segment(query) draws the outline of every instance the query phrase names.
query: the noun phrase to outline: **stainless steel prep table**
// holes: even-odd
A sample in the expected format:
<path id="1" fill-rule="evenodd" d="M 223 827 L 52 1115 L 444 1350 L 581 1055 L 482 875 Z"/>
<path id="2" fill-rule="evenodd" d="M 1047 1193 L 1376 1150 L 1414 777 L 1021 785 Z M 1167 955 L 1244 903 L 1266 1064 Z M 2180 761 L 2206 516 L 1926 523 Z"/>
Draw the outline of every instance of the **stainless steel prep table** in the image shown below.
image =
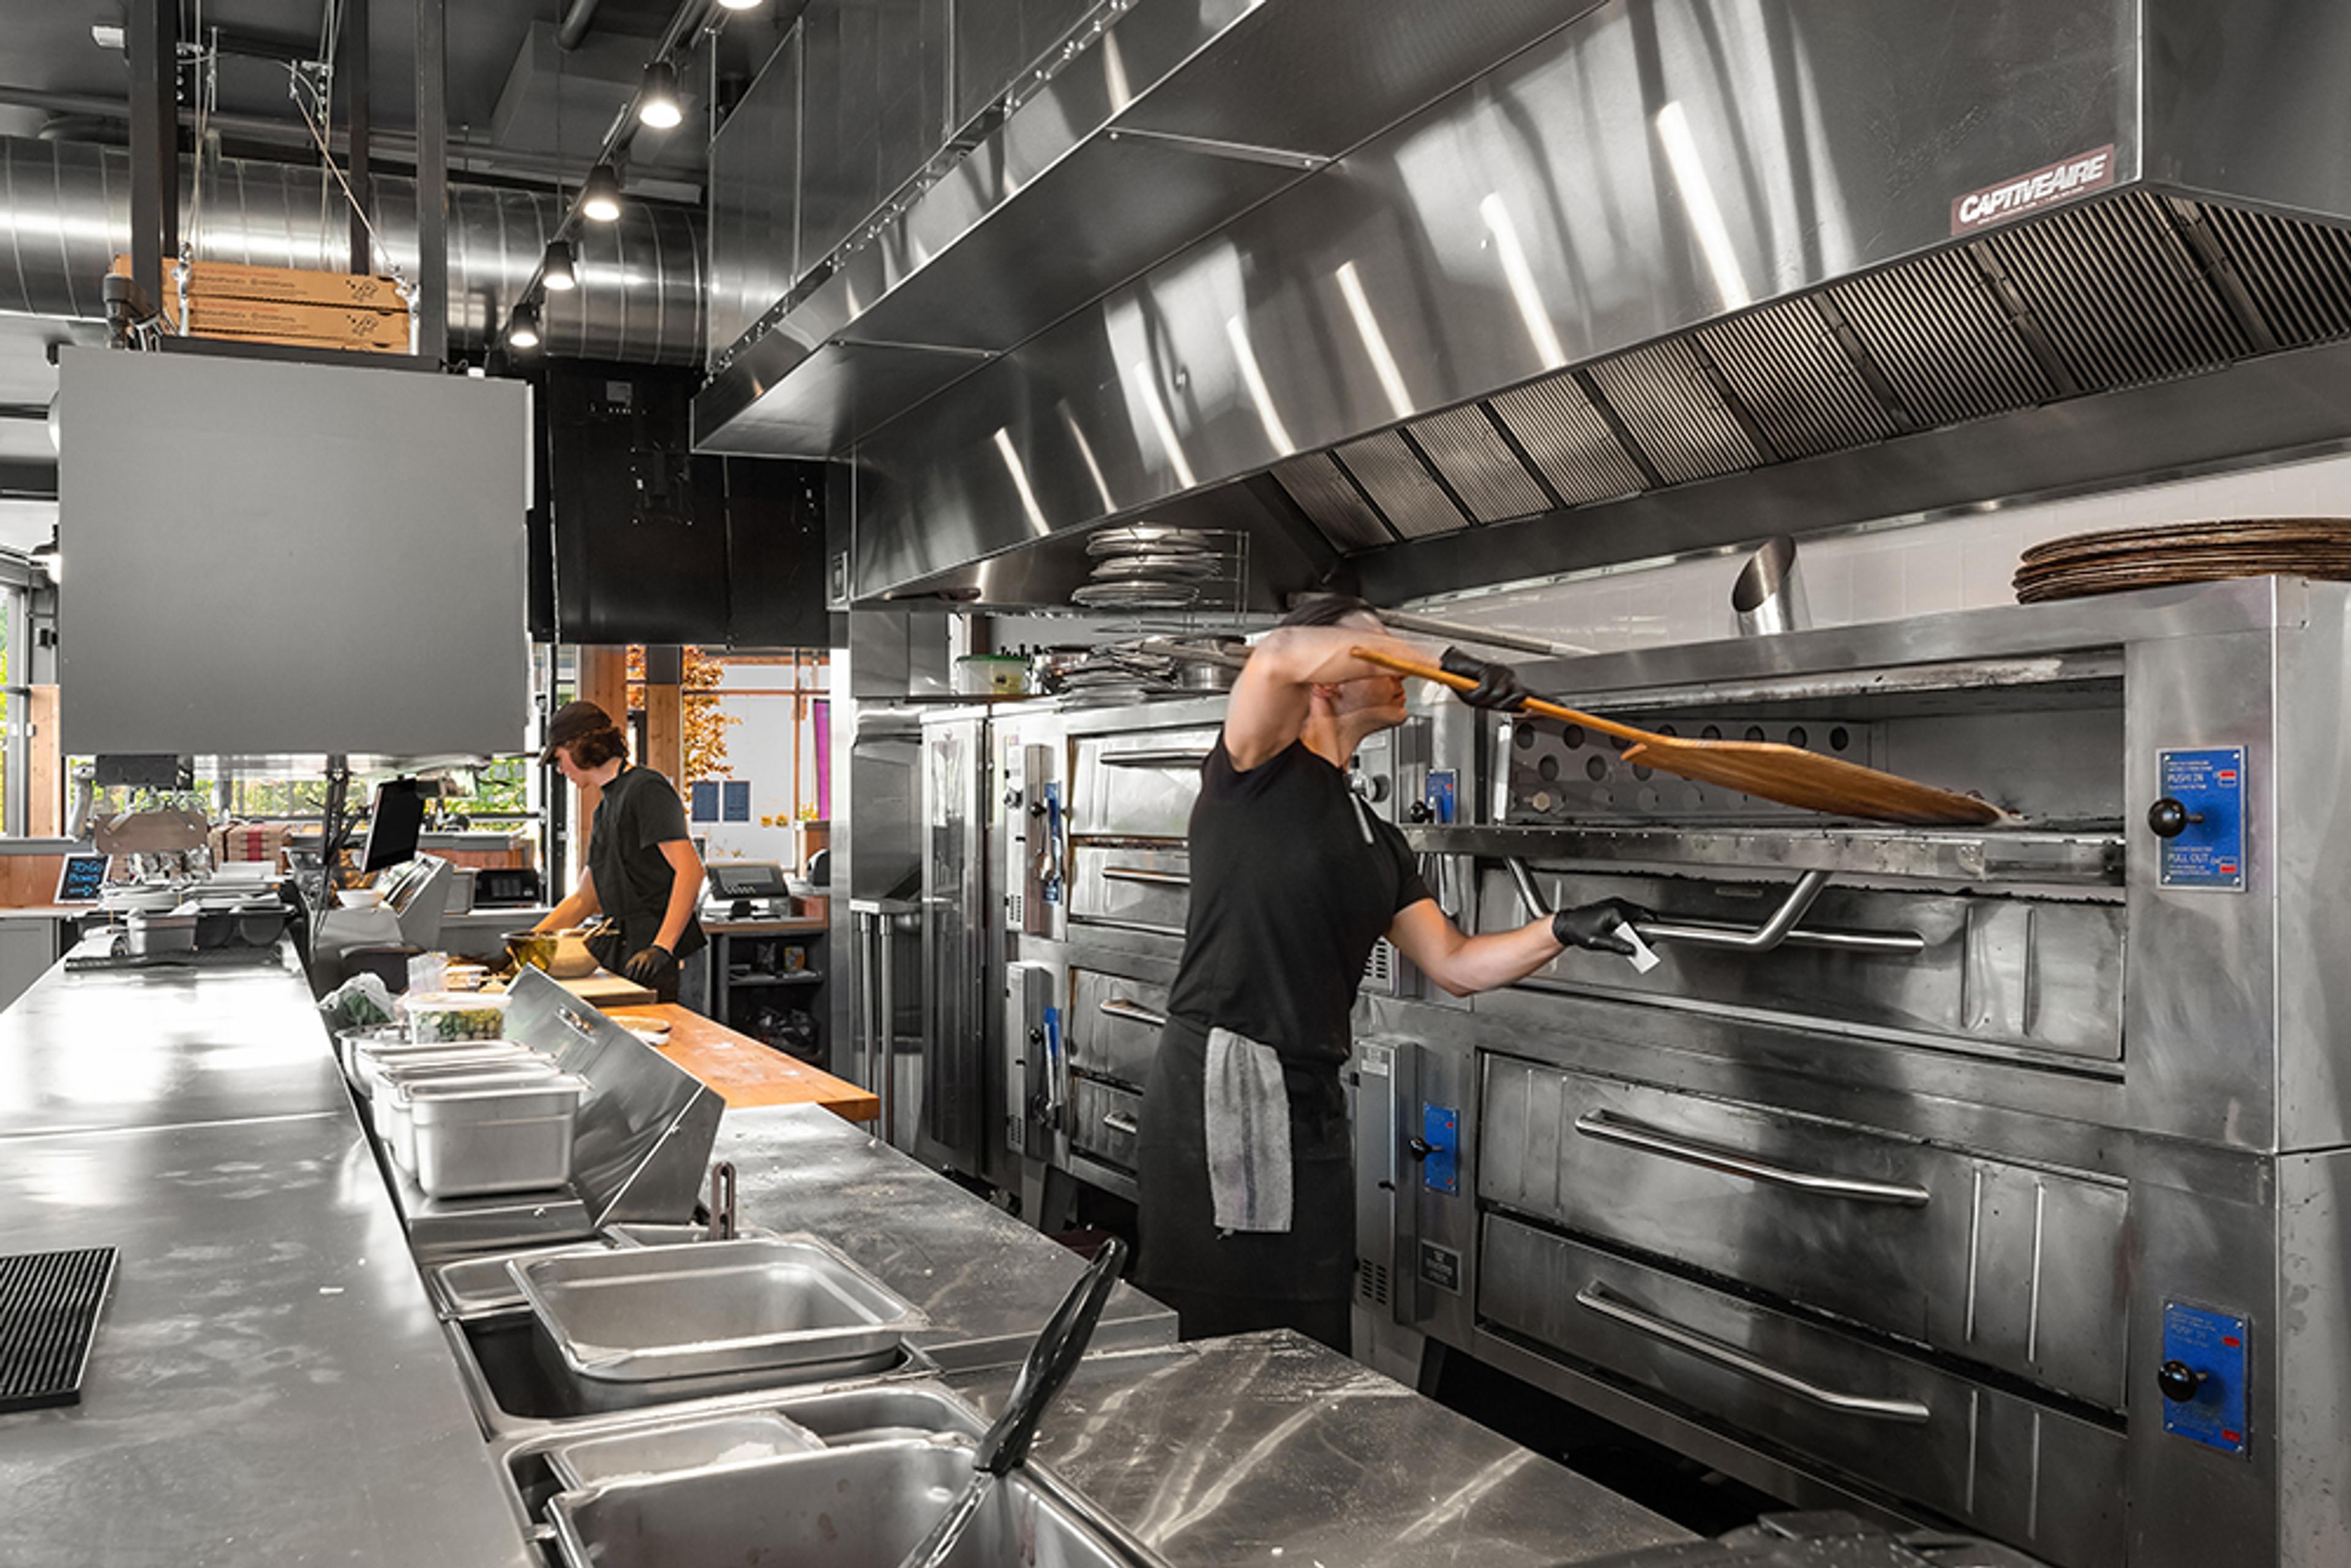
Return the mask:
<path id="1" fill-rule="evenodd" d="M 288 967 L 168 975 L 68 972 L 58 967 L 0 1019 L 0 1252 L 110 1245 L 121 1252 L 79 1406 L 0 1417 L 0 1564 L 107 1563 L 111 1568 L 323 1562 L 517 1568 L 532 1563 L 494 1473 L 377 1166 L 360 1134 L 304 980 Z"/>
<path id="2" fill-rule="evenodd" d="M 732 1161 L 737 1169 L 741 1219 L 779 1231 L 806 1230 L 830 1242 L 927 1313 L 936 1326 L 912 1338 L 945 1368 L 1015 1364 L 1083 1267 L 1081 1259 L 820 1107 L 781 1106 L 729 1111 L 720 1127 L 713 1157 Z M 1112 1297 L 1092 1343 L 1105 1348 L 1172 1343 L 1176 1328 L 1173 1310 L 1123 1285 Z"/>
<path id="3" fill-rule="evenodd" d="M 1544 1568 L 1698 1537 L 1623 1497 L 1298 1334 L 1282 1331 L 1088 1357 L 1060 1396 L 1040 1434 L 1036 1453 L 1057 1475 L 1179 1568 L 1405 1568 L 1474 1563 L 1479 1568 Z M 950 1385 L 991 1416 L 1002 1409 L 1014 1373 L 999 1368 L 950 1375 Z"/>
<path id="4" fill-rule="evenodd" d="M 341 1112 L 350 1120 L 350 1100 L 305 981 L 287 962 L 277 965 L 73 974 L 57 966 L 0 1017 L 0 1137 L 34 1133 L 165 1126 L 264 1116 Z M 76 951 L 98 951 L 104 939 L 95 937 Z"/>

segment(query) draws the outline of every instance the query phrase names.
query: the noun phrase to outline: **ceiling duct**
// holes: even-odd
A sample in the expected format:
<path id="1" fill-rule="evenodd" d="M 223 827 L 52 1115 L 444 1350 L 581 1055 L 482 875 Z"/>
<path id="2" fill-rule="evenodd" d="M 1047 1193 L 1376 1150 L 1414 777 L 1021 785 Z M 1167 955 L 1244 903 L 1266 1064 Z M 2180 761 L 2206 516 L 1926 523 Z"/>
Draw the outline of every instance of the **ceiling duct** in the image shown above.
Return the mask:
<path id="1" fill-rule="evenodd" d="M 115 148 L 0 137 L 0 188 L 8 192 L 7 224 L 0 229 L 0 312 L 102 320 L 101 279 L 130 246 L 129 153 Z M 692 363 L 700 357 L 705 295 L 700 215 L 689 209 L 634 200 L 614 225 L 590 225 L 573 236 L 580 287 L 545 312 L 543 348 L 552 355 L 651 364 Z M 207 166 L 200 227 L 188 232 L 197 258 L 338 271 L 349 267 L 349 225 L 341 197 L 321 202 L 321 172 L 289 164 L 225 159 Z M 552 193 L 458 184 L 449 190 L 449 318 L 452 348 L 485 349 L 535 274 L 565 210 Z M 394 265 L 412 281 L 418 275 L 414 181 L 374 175 L 377 228 Z"/>
<path id="2" fill-rule="evenodd" d="M 1444 567 L 1447 580 L 1526 570 L 1569 549 L 1517 519 L 1573 507 L 1628 517 L 1683 487 L 1704 488 L 1720 529 L 1750 524 L 1737 497 L 1796 493 L 1779 476 L 1800 468 L 1815 495 L 1899 492 L 1946 506 L 2015 492 L 1975 465 L 1936 471 L 1943 431 L 2179 381 L 2198 390 L 2156 401 L 2185 412 L 2214 370 L 2341 334 L 2351 319 L 2351 246 L 2333 225 L 2351 215 L 2351 171 L 2317 151 L 2351 135 L 2351 112 L 2294 60 L 2351 57 L 2351 12 L 2305 0 L 2252 0 L 2220 13 L 2194 0 L 1986 0 L 1956 32 L 1943 0 L 1764 0 L 1734 9 L 1613 0 L 1536 37 L 1434 102 L 1333 67 L 1289 30 L 1258 33 L 1249 69 L 1290 84 L 1274 106 L 1176 68 L 1135 89 L 1130 110 L 1073 119 L 1054 159 L 1027 166 L 1014 153 L 1032 101 L 971 155 L 996 181 L 960 211 L 1074 267 L 994 322 L 992 338 L 861 334 L 841 308 L 873 311 L 954 276 L 941 262 L 976 236 L 945 226 L 946 181 L 903 212 L 871 251 L 855 290 L 831 282 L 768 324 L 781 379 L 748 396 L 743 349 L 697 405 L 698 434 L 714 444 L 811 442 L 859 472 L 850 578 L 862 599 L 1267 471 L 1331 548 Z M 1222 150 L 1228 206 L 1176 204 L 1202 227 L 1186 246 L 1129 273 L 1089 126 L 1140 135 L 1148 108 L 1185 101 L 1186 113 L 1153 132 L 1291 152 L 1321 163 L 1280 172 Z M 1445 8 L 1357 0 L 1339 37 L 1411 40 Z M 2266 449 L 2262 409 L 2219 419 L 2234 451 Z M 1282 127 L 1334 127 L 1343 89 L 1345 130 L 1368 135 L 1282 141 Z M 1140 0 L 1102 36 L 1122 42 L 1159 11 Z M 1020 452 L 1035 516 L 1006 479 L 1004 444 Z M 1616 539 L 1614 559 L 1656 553 L 1656 530 Z M 2062 485 L 2089 476 L 2054 458 L 2033 472 Z M 1612 548 L 1587 518 L 1573 549 Z M 1084 56 L 1056 81 L 1099 79 Z"/>

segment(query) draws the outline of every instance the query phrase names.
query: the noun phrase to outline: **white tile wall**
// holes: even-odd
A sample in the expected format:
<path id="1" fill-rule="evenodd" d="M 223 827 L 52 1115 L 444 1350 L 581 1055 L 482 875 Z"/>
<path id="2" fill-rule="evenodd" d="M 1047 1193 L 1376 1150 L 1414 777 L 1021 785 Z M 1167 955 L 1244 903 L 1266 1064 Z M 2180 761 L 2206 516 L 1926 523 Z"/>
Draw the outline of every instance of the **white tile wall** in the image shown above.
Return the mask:
<path id="1" fill-rule="evenodd" d="M 2012 577 L 2023 550 L 2038 543 L 2076 533 L 2162 523 L 2284 516 L 2351 517 L 2351 455 L 2337 456 L 1986 512 L 1963 517 L 1805 541 L 1800 545 L 1800 568 L 1814 625 L 1832 626 L 2013 603 Z M 1731 556 L 1592 577 L 1432 606 L 1430 613 L 1604 651 L 1711 640 L 1735 634 L 1729 592 L 1745 558 Z"/>

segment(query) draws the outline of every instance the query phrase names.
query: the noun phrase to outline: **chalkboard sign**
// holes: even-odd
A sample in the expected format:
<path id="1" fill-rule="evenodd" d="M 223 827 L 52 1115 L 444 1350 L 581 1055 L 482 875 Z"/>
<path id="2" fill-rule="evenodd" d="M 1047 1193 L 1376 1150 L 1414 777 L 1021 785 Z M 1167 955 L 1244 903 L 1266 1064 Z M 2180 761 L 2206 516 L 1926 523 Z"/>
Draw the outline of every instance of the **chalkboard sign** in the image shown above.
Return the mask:
<path id="1" fill-rule="evenodd" d="M 58 904 L 96 903 L 99 898 L 111 857 L 99 852 L 78 852 L 66 855 L 54 901 Z"/>

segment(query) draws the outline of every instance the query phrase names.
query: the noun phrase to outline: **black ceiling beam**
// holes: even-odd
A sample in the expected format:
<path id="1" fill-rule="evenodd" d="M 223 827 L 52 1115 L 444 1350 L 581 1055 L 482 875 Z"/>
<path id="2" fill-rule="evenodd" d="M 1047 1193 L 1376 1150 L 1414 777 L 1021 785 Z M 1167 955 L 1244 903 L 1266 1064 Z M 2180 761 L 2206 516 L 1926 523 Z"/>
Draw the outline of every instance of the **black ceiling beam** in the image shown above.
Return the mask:
<path id="1" fill-rule="evenodd" d="M 178 251 L 178 0 L 129 0 L 125 41 L 131 74 L 131 216 L 132 278 L 147 309 L 161 308 L 163 259 Z"/>
<path id="2" fill-rule="evenodd" d="M 447 359 L 448 326 L 446 0 L 414 0 L 416 163 L 420 310 L 418 356 L 438 363 Z"/>
<path id="3" fill-rule="evenodd" d="M 349 188 L 355 204 L 350 225 L 350 272 L 362 276 L 375 273 L 369 225 L 373 207 L 369 153 L 371 131 L 371 106 L 369 0 L 345 0 L 338 70 L 347 110 Z"/>

